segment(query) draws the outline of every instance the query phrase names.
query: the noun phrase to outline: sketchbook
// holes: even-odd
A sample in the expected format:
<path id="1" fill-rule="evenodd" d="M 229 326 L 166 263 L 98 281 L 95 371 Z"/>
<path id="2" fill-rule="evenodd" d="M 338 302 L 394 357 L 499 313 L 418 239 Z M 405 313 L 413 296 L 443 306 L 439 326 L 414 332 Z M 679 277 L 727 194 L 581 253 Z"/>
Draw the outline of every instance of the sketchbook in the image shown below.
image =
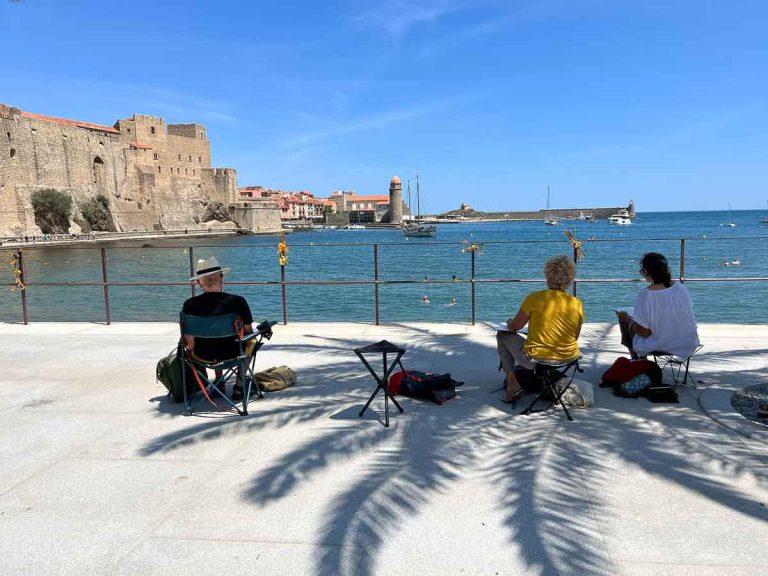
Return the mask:
<path id="1" fill-rule="evenodd" d="M 482 323 L 496 331 L 508 331 L 506 322 L 499 322 L 483 321 Z M 527 334 L 527 325 L 521 329 L 516 332 L 522 334 Z"/>

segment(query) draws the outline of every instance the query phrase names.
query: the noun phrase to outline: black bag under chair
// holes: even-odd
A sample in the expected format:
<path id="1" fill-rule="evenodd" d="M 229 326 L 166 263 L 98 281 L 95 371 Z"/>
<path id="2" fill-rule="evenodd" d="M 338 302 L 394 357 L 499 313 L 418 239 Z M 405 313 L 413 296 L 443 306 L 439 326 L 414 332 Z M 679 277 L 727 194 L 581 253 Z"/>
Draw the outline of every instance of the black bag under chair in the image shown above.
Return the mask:
<path id="1" fill-rule="evenodd" d="M 573 421 L 571 414 L 562 399 L 573 383 L 576 372 L 584 372 L 579 366 L 580 357 L 567 361 L 560 362 L 542 361 L 535 361 L 534 374 L 542 381 L 542 391 L 521 414 L 526 415 L 547 411 L 557 404 L 561 406 L 568 420 Z M 533 407 L 541 400 L 545 400 L 551 399 L 546 407 L 539 409 Z M 571 371 L 570 377 L 567 375 Z"/>

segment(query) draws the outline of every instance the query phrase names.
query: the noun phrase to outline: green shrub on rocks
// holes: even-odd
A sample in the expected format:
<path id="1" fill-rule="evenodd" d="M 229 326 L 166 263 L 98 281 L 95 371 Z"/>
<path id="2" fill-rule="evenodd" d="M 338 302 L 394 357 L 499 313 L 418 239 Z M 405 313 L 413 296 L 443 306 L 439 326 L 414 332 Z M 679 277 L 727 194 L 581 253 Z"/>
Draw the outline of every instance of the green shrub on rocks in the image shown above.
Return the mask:
<path id="1" fill-rule="evenodd" d="M 53 189 L 47 188 L 38 190 L 32 193 L 31 197 L 31 201 L 35 217 L 35 222 L 44 234 L 55 234 L 68 233 L 70 226 L 69 220 L 72 207 L 72 200 L 70 196 Z"/>
<path id="2" fill-rule="evenodd" d="M 86 231 L 115 231 L 115 228 L 111 212 L 109 208 L 109 201 L 104 195 L 100 194 L 90 200 L 80 208 Z"/>

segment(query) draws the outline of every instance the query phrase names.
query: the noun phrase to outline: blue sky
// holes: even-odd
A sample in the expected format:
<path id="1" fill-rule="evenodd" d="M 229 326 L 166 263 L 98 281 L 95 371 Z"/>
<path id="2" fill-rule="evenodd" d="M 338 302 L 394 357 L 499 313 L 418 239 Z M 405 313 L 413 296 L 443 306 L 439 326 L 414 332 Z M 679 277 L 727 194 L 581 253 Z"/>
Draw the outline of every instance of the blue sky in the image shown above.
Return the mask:
<path id="1" fill-rule="evenodd" d="M 484 210 L 540 209 L 545 205 L 547 184 L 552 188 L 552 207 L 616 206 L 634 199 L 641 211 L 700 209 L 763 209 L 768 199 L 768 5 L 765 1 L 585 0 L 404 0 L 319 2 L 205 1 L 102 1 L 0 0 L 0 101 L 29 111 L 108 124 L 134 113 L 163 115 L 169 122 L 199 122 L 208 125 L 215 165 L 237 168 L 239 184 L 310 190 L 320 196 L 342 187 L 363 194 L 383 194 L 393 173 L 412 180 L 419 169 L 427 212 L 445 211 L 465 202 Z"/>

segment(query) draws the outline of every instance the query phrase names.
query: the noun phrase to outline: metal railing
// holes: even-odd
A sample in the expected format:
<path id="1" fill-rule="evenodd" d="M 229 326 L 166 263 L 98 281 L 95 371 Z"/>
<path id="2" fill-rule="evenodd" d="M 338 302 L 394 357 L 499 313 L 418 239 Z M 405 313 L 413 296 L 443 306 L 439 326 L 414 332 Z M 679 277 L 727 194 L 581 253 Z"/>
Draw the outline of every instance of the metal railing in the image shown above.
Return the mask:
<path id="1" fill-rule="evenodd" d="M 227 280 L 227 285 L 262 286 L 281 286 L 282 324 L 288 324 L 287 288 L 291 286 L 352 286 L 367 285 L 373 288 L 373 318 L 375 326 L 380 324 L 380 287 L 386 285 L 469 284 L 471 289 L 471 324 L 476 324 L 477 287 L 482 284 L 543 283 L 544 278 L 476 278 L 476 250 L 471 247 L 512 244 L 551 243 L 563 244 L 563 241 L 549 240 L 480 241 L 474 244 L 451 242 L 430 242 L 426 244 L 419 244 L 400 242 L 374 243 L 354 243 L 292 244 L 291 248 L 372 247 L 372 278 L 341 280 L 287 280 L 286 275 L 286 265 L 279 265 L 280 280 L 250 281 Z M 401 246 L 437 246 L 441 245 L 461 246 L 470 256 L 470 277 L 466 279 L 439 280 L 433 279 L 416 280 L 412 279 L 380 279 L 379 248 Z M 196 283 L 187 281 L 128 282 L 109 282 L 107 250 L 137 250 L 132 247 L 100 247 L 78 246 L 69 249 L 100 251 L 102 282 L 52 282 L 38 281 L 28 282 L 24 262 L 24 248 L 17 248 L 13 250 L 18 282 L 3 285 L 11 288 L 20 287 L 20 297 L 24 324 L 30 324 L 27 295 L 30 288 L 47 287 L 103 287 L 104 317 L 106 324 L 111 324 L 110 287 L 148 287 L 189 286 L 193 297 L 196 293 Z M 682 282 L 768 282 L 768 276 L 746 277 L 686 277 L 686 240 L 705 241 L 725 241 L 768 240 L 767 236 L 744 236 L 746 237 L 670 238 L 589 239 L 581 243 L 664 242 L 679 242 L 679 269 L 677 278 Z M 576 296 L 579 284 L 634 283 L 643 282 L 638 278 L 577 278 L 573 281 L 572 292 Z M 184 249 L 188 254 L 190 277 L 195 274 L 194 246 L 189 245 L 152 247 L 151 250 Z M 219 248 L 238 248 L 231 245 L 204 245 L 204 249 Z M 276 245 L 246 245 L 247 248 L 270 248 L 276 250 Z M 577 247 L 573 246 L 573 259 L 577 262 Z M 29 251 L 38 248 L 25 248 Z"/>

